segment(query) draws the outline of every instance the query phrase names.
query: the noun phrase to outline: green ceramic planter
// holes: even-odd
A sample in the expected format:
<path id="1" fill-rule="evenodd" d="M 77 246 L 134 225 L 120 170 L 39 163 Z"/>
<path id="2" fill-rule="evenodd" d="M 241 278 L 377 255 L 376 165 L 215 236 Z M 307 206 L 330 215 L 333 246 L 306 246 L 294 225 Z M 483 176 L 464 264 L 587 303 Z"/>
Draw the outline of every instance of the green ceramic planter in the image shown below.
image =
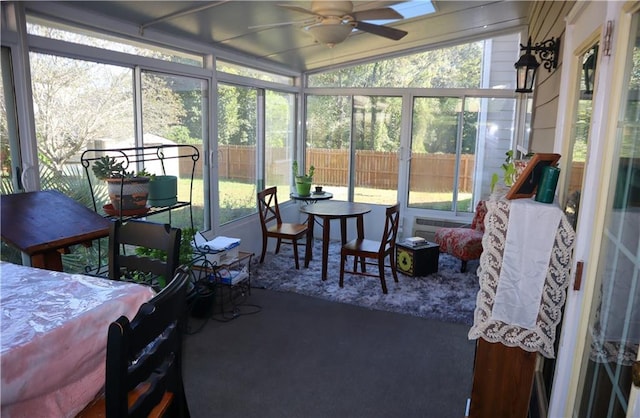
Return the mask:
<path id="1" fill-rule="evenodd" d="M 163 175 L 161 176 L 154 176 L 150 178 L 149 187 L 148 203 L 150 206 L 159 207 L 170 206 L 177 203 L 177 176 Z"/>
<path id="2" fill-rule="evenodd" d="M 311 187 L 313 181 L 313 177 L 303 176 L 296 176 L 295 180 L 297 193 L 301 196 L 309 196 Z"/>

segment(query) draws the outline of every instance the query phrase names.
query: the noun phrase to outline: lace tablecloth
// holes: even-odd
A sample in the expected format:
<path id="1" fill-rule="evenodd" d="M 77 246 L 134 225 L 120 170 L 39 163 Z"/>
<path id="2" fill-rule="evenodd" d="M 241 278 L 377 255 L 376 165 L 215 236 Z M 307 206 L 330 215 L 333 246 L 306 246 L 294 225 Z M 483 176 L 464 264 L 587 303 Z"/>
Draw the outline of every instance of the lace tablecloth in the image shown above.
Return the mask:
<path id="1" fill-rule="evenodd" d="M 0 291 L 1 321 L 0 350 L 1 380 L 1 416 L 5 418 L 18 417 L 73 417 L 94 398 L 104 384 L 107 331 L 110 323 L 123 315 L 133 319 L 141 304 L 152 298 L 154 294 L 153 289 L 138 284 L 119 282 L 88 276 L 45 270 L 0 262 Z"/>
<path id="2" fill-rule="evenodd" d="M 493 198 L 487 201 L 487 215 L 485 219 L 485 233 L 483 237 L 483 250 L 478 271 L 480 285 L 474 315 L 474 323 L 469 332 L 469 339 L 482 338 L 489 342 L 499 342 L 510 347 L 518 347 L 529 352 L 538 352 L 548 358 L 554 358 L 554 343 L 556 336 L 556 328 L 561 318 L 561 311 L 566 299 L 566 292 L 569 282 L 569 272 L 575 235 L 574 231 L 564 215 L 560 219 L 552 249 L 547 272 L 542 291 L 540 307 L 534 328 L 529 329 L 492 319 L 492 312 L 503 261 L 511 201 L 504 199 Z"/>

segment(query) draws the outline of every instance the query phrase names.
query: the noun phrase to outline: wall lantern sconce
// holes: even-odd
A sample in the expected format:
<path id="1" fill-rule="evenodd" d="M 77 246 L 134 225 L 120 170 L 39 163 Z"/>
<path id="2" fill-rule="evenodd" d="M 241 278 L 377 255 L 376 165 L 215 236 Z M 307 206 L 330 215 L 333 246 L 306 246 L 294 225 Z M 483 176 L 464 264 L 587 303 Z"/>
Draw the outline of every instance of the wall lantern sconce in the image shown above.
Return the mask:
<path id="1" fill-rule="evenodd" d="M 557 63 L 560 45 L 560 39 L 553 38 L 537 43 L 533 47 L 531 44 L 531 38 L 529 38 L 526 46 L 520 45 L 520 50 L 525 52 L 515 64 L 517 74 L 516 83 L 516 92 L 521 93 L 532 93 L 537 68 L 541 65 L 532 53 L 537 53 L 544 64 L 544 66 L 549 72 L 553 69 L 557 68 Z"/>
<path id="2" fill-rule="evenodd" d="M 584 62 L 583 67 L 583 74 L 584 78 L 585 88 L 584 94 L 589 98 L 593 93 L 594 83 L 594 79 L 596 68 L 596 60 L 598 53 L 598 47 L 597 45 L 592 48 L 591 53 Z"/>

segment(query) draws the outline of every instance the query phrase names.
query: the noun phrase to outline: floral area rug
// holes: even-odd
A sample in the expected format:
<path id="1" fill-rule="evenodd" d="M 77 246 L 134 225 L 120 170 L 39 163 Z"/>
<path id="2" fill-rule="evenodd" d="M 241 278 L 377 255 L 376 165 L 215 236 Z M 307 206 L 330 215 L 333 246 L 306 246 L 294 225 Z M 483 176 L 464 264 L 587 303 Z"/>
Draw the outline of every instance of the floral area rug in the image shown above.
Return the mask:
<path id="1" fill-rule="evenodd" d="M 472 325 L 477 293 L 479 289 L 478 278 L 475 273 L 478 266 L 478 261 L 469 261 L 466 273 L 460 273 L 461 261 L 447 254 L 440 254 L 438 272 L 424 277 L 411 277 L 398 273 L 399 283 L 395 283 L 389 268 L 385 272 L 388 294 L 383 294 L 380 281 L 377 277 L 373 277 L 345 274 L 344 287 L 339 288 L 340 248 L 339 242 L 332 242 L 329 247 L 328 276 L 326 281 L 321 281 L 321 241 L 315 239 L 313 251 L 314 258 L 310 263 L 309 268 L 304 268 L 304 248 L 300 246 L 300 257 L 301 269 L 295 270 L 292 245 L 282 245 L 279 255 L 267 252 L 263 265 L 259 263 L 259 254 L 257 254 L 251 267 L 251 286 L 279 291 L 292 292 L 372 309 L 388 311 L 461 324 Z M 367 266 L 368 272 L 377 270 L 376 266 Z M 352 267 L 353 259 L 348 257 L 348 268 Z"/>

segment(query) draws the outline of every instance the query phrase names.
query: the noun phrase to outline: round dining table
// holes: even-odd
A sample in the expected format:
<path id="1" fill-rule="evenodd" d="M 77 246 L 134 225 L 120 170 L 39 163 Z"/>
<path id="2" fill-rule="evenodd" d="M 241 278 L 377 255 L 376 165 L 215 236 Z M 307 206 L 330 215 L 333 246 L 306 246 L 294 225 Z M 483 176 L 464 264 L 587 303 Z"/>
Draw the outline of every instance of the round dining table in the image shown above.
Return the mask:
<path id="1" fill-rule="evenodd" d="M 314 232 L 315 217 L 321 218 L 323 230 L 322 241 L 322 280 L 326 280 L 327 276 L 328 258 L 328 249 L 330 238 L 330 220 L 339 218 L 341 230 L 341 241 L 343 246 L 347 240 L 347 232 L 346 223 L 348 218 L 357 218 L 357 237 L 360 239 L 364 238 L 364 227 L 363 216 L 371 211 L 371 207 L 365 204 L 340 201 L 323 201 L 315 203 L 306 205 L 301 207 L 300 211 L 308 215 L 308 225 L 305 258 L 305 267 L 309 267 L 309 263 L 312 258 L 312 244 Z"/>

